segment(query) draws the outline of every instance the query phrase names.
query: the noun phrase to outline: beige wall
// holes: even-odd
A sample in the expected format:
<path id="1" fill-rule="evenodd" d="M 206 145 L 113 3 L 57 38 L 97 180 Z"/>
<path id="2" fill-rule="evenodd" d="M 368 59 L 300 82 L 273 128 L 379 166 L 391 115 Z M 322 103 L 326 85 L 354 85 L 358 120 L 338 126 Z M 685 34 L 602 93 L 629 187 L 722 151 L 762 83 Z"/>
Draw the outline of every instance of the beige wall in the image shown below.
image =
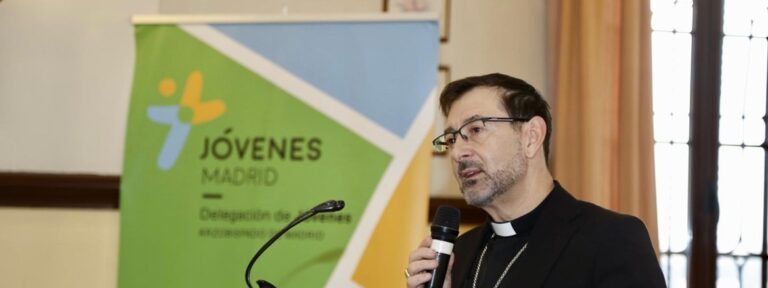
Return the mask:
<path id="1" fill-rule="evenodd" d="M 441 63 L 446 64 L 451 68 L 451 79 L 455 80 L 470 76 L 498 72 L 518 77 L 527 81 L 539 89 L 545 98 L 549 99 L 546 87 L 547 66 L 546 55 L 547 36 L 545 1 L 514 0 L 510 1 L 489 0 L 457 1 L 452 2 L 449 42 L 441 45 L 440 54 Z M 449 169 L 450 163 L 448 157 L 435 157 L 433 161 L 432 196 L 447 197 L 461 197 L 456 182 Z M 442 122 L 444 118 L 440 115 L 436 115 L 436 133 L 443 130 Z"/>
<path id="2" fill-rule="evenodd" d="M 70 1 L 48 0 L 9 0 L 0 2 L 0 170 L 106 173 L 120 174 L 123 139 L 134 56 L 133 32 L 129 17 L 135 13 L 156 13 L 157 0 L 76 0 Z"/>
<path id="3" fill-rule="evenodd" d="M 130 15 L 137 13 L 157 13 L 157 0 L 83 0 L 69 1 L 47 0 L 5 0 L 0 3 L 0 171 L 120 174 L 123 137 L 134 54 Z M 116 287 L 119 220 L 119 212 L 114 210 L 88 210 L 0 208 L 0 287 Z"/>
<path id="4" fill-rule="evenodd" d="M 0 208 L 0 263 L 0 287 L 116 287 L 119 218 L 117 211 L 101 210 L 32 209 Z"/>
<path id="5" fill-rule="evenodd" d="M 133 40 L 129 18 L 131 14 L 176 13 L 348 13 L 377 13 L 381 8 L 382 1 L 368 0 L 285 0 L 281 1 L 211 0 L 125 0 L 109 1 L 87 0 L 64 1 L 48 0 L 5 0 L 0 3 L 0 171 L 117 174 L 121 173 L 124 132 L 133 61 Z M 0 287 L 115 287 L 119 228 L 119 212 L 110 210 L 81 210 L 0 208 Z M 441 63 L 449 65 L 454 79 L 488 72 L 502 72 L 526 79 L 546 94 L 546 22 L 544 1 L 514 0 L 452 0 L 450 42 L 441 46 Z M 459 197 L 455 184 L 447 169 L 446 157 L 434 161 L 433 196 Z"/>

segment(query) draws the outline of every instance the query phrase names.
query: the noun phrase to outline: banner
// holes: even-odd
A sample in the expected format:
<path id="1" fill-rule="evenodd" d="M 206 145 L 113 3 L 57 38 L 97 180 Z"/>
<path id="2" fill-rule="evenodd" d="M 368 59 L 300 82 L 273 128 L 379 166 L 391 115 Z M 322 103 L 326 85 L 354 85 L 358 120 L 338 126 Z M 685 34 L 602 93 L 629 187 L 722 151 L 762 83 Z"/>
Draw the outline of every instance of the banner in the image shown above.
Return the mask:
<path id="1" fill-rule="evenodd" d="M 438 41 L 437 23 L 433 17 L 380 15 L 309 19 L 285 16 L 268 19 L 241 17 L 209 19 L 155 16 L 135 17 L 136 61 L 127 130 L 121 191 L 121 226 L 118 285 L 122 287 L 244 287 L 244 271 L 249 260 L 262 244 L 299 214 L 325 200 L 345 200 L 347 207 L 340 212 L 315 216 L 284 235 L 253 265 L 252 280 L 265 279 L 279 287 L 401 287 L 408 253 L 426 235 L 431 129 L 434 110 Z"/>

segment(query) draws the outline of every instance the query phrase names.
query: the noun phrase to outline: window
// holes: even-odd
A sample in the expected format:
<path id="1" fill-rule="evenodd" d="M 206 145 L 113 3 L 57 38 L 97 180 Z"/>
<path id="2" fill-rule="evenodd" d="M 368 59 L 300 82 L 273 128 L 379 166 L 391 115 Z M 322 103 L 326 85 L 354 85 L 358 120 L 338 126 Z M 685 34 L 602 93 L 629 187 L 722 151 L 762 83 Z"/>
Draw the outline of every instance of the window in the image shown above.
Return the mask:
<path id="1" fill-rule="evenodd" d="M 658 220 L 662 268 L 670 288 L 688 287 L 689 271 L 707 271 L 706 267 L 696 268 L 706 263 L 691 263 L 692 244 L 697 243 L 702 247 L 714 247 L 711 255 L 716 255 L 716 279 L 710 287 L 766 287 L 768 268 L 766 264 L 766 149 L 766 107 L 768 71 L 768 0 L 745 0 L 701 1 L 709 7 L 699 7 L 691 0 L 652 0 L 651 5 L 653 90 Z M 698 74 L 719 73 L 720 85 L 719 93 L 713 93 L 719 100 L 719 111 L 706 116 L 718 127 L 708 127 L 717 138 L 716 143 L 694 152 L 690 149 L 692 134 L 702 130 L 693 129 L 691 113 L 707 111 L 707 106 L 695 101 L 707 101 L 707 97 L 692 98 L 691 87 L 702 89 L 692 76 L 691 71 L 704 64 L 692 62 L 692 51 L 708 49 L 694 41 L 695 37 L 710 37 L 722 42 L 718 62 L 721 69 L 710 69 Z M 716 227 L 711 233 L 713 237 L 693 237 L 691 221 L 715 221 L 699 218 L 699 212 L 708 210 L 707 202 L 691 201 L 693 196 L 706 197 L 706 191 L 692 190 L 689 184 L 703 178 L 690 168 L 692 158 L 707 158 L 701 156 L 716 156 L 713 166 L 716 171 L 715 223 L 708 223 Z M 723 25 L 717 29 L 707 29 L 706 24 L 717 23 L 721 20 Z M 696 13 L 702 15 L 699 21 L 693 21 Z M 707 12 L 714 13 L 715 17 L 707 18 Z M 715 241 L 707 246 L 707 241 Z"/>

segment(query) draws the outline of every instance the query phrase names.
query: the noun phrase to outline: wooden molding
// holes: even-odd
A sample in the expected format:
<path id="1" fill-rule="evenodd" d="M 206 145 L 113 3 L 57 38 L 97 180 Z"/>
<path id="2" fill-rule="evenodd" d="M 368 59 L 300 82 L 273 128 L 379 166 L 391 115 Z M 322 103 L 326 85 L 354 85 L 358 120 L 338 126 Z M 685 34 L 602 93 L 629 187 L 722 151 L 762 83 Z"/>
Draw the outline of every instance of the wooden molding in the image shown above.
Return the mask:
<path id="1" fill-rule="evenodd" d="M 63 208 L 88 208 L 117 209 L 119 205 L 119 196 L 120 176 L 73 174 L 50 174 L 28 173 L 0 173 L 0 206 L 13 207 L 40 207 Z"/>
<path id="2" fill-rule="evenodd" d="M 0 172 L 0 207 L 36 207 L 90 209 L 119 209 L 120 176 L 112 175 L 68 174 L 27 173 Z M 463 199 L 457 198 L 430 198 L 429 219 L 431 220 L 437 208 L 442 205 L 448 205 L 461 209 L 462 223 L 467 224 L 482 223 L 486 218 L 486 214 L 480 209 L 467 205 Z"/>

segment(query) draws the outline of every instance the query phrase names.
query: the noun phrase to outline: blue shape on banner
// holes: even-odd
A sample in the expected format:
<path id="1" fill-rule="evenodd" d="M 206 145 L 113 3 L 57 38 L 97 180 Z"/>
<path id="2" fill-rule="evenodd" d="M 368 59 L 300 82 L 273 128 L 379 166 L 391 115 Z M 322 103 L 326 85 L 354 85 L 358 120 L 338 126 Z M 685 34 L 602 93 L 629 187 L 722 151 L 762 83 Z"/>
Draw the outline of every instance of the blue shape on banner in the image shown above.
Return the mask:
<path id="1" fill-rule="evenodd" d="M 172 105 L 170 106 L 151 106 L 147 108 L 148 117 L 152 120 L 157 123 L 165 124 L 170 126 L 169 132 L 162 147 L 160 154 L 157 160 L 157 166 L 163 170 L 169 170 L 175 163 L 178 158 L 191 129 L 191 125 L 180 121 L 178 117 L 179 105 Z"/>
<path id="2" fill-rule="evenodd" d="M 397 135 L 404 137 L 436 83 L 437 69 L 438 27 L 436 22 L 420 22 L 386 23 L 369 22 L 365 23 L 285 23 L 263 24 L 219 24 L 211 26 L 237 41 L 357 111 Z M 434 30 L 427 33 L 436 37 L 424 37 L 424 30 Z M 385 51 L 374 54 L 369 51 Z"/>

